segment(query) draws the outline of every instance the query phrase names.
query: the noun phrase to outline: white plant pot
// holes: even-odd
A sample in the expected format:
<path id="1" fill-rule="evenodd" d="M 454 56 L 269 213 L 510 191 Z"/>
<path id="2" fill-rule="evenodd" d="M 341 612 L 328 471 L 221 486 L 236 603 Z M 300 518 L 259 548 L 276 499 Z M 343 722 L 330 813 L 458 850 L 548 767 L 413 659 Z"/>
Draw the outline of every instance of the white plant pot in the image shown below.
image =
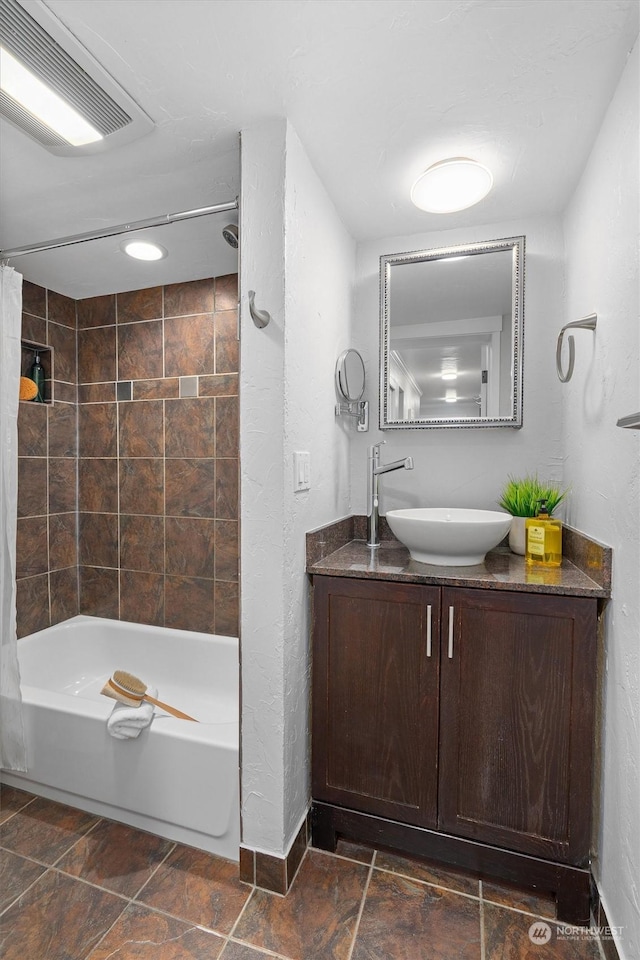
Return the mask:
<path id="1" fill-rule="evenodd" d="M 524 556 L 526 551 L 525 521 L 526 517 L 513 517 L 509 534 L 509 547 L 513 553 Z"/>

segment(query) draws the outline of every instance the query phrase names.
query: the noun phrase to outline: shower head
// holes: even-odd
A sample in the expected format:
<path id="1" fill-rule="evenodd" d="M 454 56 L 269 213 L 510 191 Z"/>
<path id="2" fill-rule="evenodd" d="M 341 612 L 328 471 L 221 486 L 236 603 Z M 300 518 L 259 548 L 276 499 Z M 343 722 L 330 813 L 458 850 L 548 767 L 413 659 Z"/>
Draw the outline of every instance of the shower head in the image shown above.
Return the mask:
<path id="1" fill-rule="evenodd" d="M 238 249 L 239 242 L 238 227 L 234 224 L 227 224 L 222 231 L 222 236 L 229 245 L 235 249 Z"/>

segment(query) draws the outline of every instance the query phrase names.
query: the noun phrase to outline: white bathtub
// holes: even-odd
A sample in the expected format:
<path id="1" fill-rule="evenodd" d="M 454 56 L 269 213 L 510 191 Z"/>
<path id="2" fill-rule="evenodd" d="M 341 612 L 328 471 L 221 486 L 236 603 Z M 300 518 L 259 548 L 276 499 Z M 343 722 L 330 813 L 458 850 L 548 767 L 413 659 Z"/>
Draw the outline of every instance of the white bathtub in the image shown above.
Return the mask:
<path id="1" fill-rule="evenodd" d="M 234 639 L 84 616 L 79 616 L 18 641 L 27 751 L 27 774 L 2 772 L 3 782 L 237 861 L 239 850 L 239 697 L 238 641 Z M 99 694 L 104 682 L 117 669 L 126 670 L 158 689 L 159 698 L 198 719 L 198 723 L 175 719 L 157 710 L 151 725 L 134 740 L 116 740 L 107 733 L 106 721 L 116 702 Z"/>

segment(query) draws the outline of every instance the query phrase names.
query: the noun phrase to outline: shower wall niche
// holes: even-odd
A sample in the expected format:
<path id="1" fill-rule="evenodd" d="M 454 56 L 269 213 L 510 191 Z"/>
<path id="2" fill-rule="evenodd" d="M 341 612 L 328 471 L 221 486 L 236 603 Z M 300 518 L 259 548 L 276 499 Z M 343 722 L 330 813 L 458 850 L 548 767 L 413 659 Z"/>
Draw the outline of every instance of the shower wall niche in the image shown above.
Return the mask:
<path id="1" fill-rule="evenodd" d="M 48 413 L 23 402 L 20 406 L 20 452 L 18 562 L 18 602 L 19 636 L 79 613 L 235 636 L 238 628 L 238 454 L 239 442 L 237 308 L 237 277 L 231 275 L 69 302 L 64 335 L 55 329 L 56 366 L 70 374 Z M 30 285 L 24 302 L 27 328 L 33 319 L 52 324 L 46 305 L 56 304 L 59 295 Z M 44 306 L 44 317 L 27 311 L 37 293 Z M 40 417 L 48 438 L 35 447 Z M 48 512 L 41 513 L 43 488 L 49 501 Z M 60 592 L 61 569 L 65 570 L 65 590 Z M 69 508 L 52 514 L 51 506 Z"/>

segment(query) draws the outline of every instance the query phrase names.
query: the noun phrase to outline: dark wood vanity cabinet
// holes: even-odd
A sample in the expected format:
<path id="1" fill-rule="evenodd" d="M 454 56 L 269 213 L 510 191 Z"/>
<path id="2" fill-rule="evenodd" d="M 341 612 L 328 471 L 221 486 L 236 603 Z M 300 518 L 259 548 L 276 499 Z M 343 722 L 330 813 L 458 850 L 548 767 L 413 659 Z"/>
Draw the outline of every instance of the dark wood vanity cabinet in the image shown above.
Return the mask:
<path id="1" fill-rule="evenodd" d="M 439 785 L 438 824 L 442 830 L 510 849 L 575 864 L 585 863 L 589 857 L 591 777 L 594 709 L 596 600 L 470 589 L 444 589 L 443 594 L 443 619 L 446 630 L 441 655 Z"/>
<path id="2" fill-rule="evenodd" d="M 315 580 L 314 599 L 313 797 L 409 823 L 433 827 L 437 826 L 439 629 L 440 588 L 350 579 L 321 577 Z"/>
<path id="3" fill-rule="evenodd" d="M 592 767 L 596 666 L 597 600 L 588 598 L 316 576 L 314 586 L 312 793 L 318 845 L 330 846 L 339 835 L 422 854 L 502 878 L 547 887 L 557 893 L 567 920 L 580 923 L 588 900 Z M 555 870 L 562 863 L 582 870 Z"/>

